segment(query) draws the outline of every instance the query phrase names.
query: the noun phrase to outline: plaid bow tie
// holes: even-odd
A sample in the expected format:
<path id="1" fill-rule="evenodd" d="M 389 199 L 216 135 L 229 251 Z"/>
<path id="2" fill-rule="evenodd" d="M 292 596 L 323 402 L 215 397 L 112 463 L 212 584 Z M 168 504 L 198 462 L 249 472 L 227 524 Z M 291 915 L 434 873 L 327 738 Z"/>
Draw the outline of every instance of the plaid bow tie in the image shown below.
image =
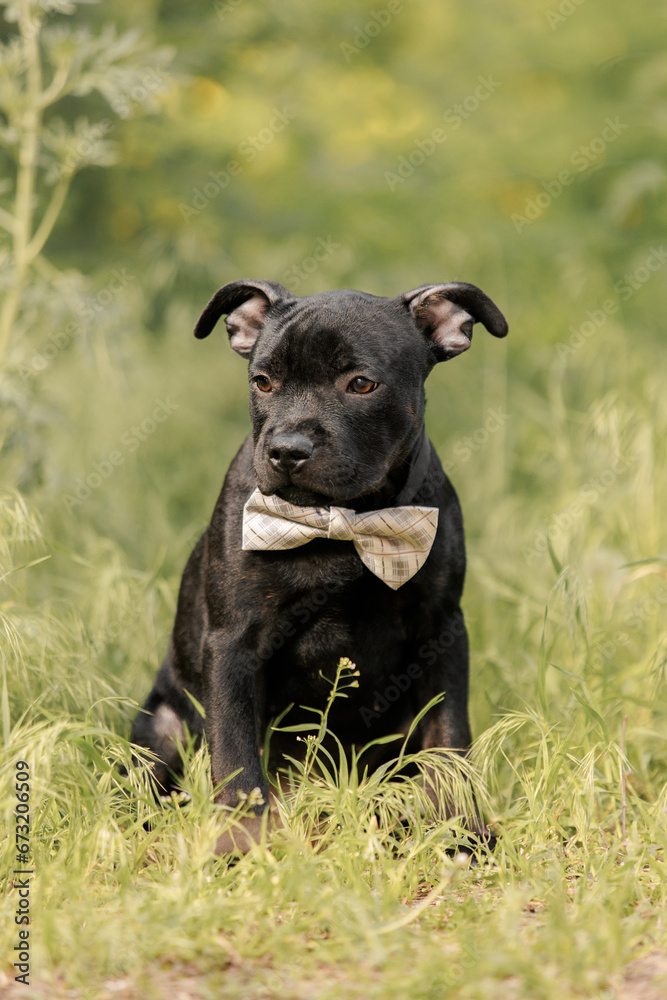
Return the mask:
<path id="1" fill-rule="evenodd" d="M 359 514 L 347 508 L 296 506 L 275 496 L 265 496 L 256 488 L 245 505 L 243 515 L 243 550 L 282 550 L 298 547 L 320 537 L 343 541 L 352 541 L 359 556 L 367 568 L 393 589 L 397 589 L 417 573 L 429 555 L 437 529 L 438 507 L 414 506 L 400 506 Z"/>

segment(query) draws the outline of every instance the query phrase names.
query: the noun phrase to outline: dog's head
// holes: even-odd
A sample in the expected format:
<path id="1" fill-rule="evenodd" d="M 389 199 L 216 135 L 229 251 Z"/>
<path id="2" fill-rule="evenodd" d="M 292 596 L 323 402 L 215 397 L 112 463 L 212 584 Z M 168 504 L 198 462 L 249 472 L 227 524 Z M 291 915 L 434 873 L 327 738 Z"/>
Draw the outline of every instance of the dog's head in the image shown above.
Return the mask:
<path id="1" fill-rule="evenodd" d="M 508 325 L 496 305 L 477 287 L 463 282 L 424 285 L 391 299 L 346 289 L 299 298 L 278 283 L 267 281 L 236 280 L 216 291 L 198 320 L 194 335 L 204 339 L 224 313 L 231 347 L 249 360 L 250 408 L 254 431 L 256 476 L 260 490 L 298 504 L 344 504 L 382 491 L 388 482 L 404 479 L 407 459 L 420 436 L 424 415 L 424 381 L 434 364 L 460 354 L 470 346 L 473 325 L 480 321 L 495 337 L 505 337 Z"/>

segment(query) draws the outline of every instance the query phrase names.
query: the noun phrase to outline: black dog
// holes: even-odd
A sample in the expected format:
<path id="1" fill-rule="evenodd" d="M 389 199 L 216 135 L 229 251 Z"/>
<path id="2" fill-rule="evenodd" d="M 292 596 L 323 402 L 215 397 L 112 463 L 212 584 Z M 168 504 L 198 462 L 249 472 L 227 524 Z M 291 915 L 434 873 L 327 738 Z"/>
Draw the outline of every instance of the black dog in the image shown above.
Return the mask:
<path id="1" fill-rule="evenodd" d="M 193 551 L 183 575 L 172 641 L 153 688 L 133 727 L 132 740 L 159 755 L 154 778 L 165 791 L 173 787 L 181 767 L 176 741 L 183 739 L 183 725 L 208 740 L 215 784 L 237 772 L 218 795 L 221 804 L 237 805 L 241 793 L 259 789 L 266 803 L 269 792 L 260 762 L 267 724 L 289 704 L 323 707 L 331 688 L 321 675 L 332 677 L 340 657 L 349 657 L 360 670 L 359 687 L 334 703 L 330 726 L 346 747 L 360 746 L 381 735 L 406 731 L 417 712 L 442 691 L 446 697 L 419 724 L 411 748 L 469 748 L 467 635 L 459 605 L 466 568 L 459 500 L 424 432 L 424 381 L 434 365 L 468 349 L 476 321 L 498 338 L 507 335 L 507 323 L 495 304 L 477 287 L 464 283 L 425 285 L 391 299 L 345 290 L 298 298 L 281 285 L 267 281 L 234 281 L 217 291 L 197 321 L 195 336 L 206 337 L 224 313 L 232 349 L 249 358 L 250 404 L 253 429 L 230 466 L 209 527 Z M 271 770 L 286 748 L 278 738 L 272 740 Z M 185 691 L 205 706 L 204 723 Z M 256 836 L 260 818 L 247 821 L 248 836 Z M 222 837 L 218 850 L 235 847 L 231 837 Z M 482 833 L 479 817 L 470 817 L 471 830 Z M 283 528 L 297 537 L 285 542 Z"/>

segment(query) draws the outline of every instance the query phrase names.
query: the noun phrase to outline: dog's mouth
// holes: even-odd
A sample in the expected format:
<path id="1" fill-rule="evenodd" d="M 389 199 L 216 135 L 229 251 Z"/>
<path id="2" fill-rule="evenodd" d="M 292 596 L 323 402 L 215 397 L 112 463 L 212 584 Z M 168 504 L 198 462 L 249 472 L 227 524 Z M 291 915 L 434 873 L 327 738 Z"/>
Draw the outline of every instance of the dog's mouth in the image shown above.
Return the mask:
<path id="1" fill-rule="evenodd" d="M 350 488 L 346 491 L 338 490 L 325 493 L 317 489 L 314 483 L 312 487 L 306 483 L 297 482 L 291 477 L 281 481 L 272 483 L 263 481 L 263 477 L 258 476 L 258 485 L 263 495 L 275 495 L 285 501 L 298 506 L 319 507 L 335 506 L 356 508 L 373 509 L 384 502 L 383 492 L 388 486 L 385 478 L 362 486 L 357 481 L 354 491 Z"/>
<path id="2" fill-rule="evenodd" d="M 298 506 L 321 507 L 328 507 L 332 505 L 342 505 L 345 498 L 341 491 L 330 487 L 328 477 L 321 477 L 317 475 L 307 475 L 305 470 L 290 472 L 264 469 L 256 466 L 256 477 L 259 488 L 264 495 L 275 495 L 285 501 Z"/>
<path id="3" fill-rule="evenodd" d="M 279 498 L 298 506 L 311 506 L 318 507 L 329 506 L 335 502 L 335 498 L 313 490 L 308 489 L 298 484 L 291 483 L 280 487 L 273 491 Z"/>

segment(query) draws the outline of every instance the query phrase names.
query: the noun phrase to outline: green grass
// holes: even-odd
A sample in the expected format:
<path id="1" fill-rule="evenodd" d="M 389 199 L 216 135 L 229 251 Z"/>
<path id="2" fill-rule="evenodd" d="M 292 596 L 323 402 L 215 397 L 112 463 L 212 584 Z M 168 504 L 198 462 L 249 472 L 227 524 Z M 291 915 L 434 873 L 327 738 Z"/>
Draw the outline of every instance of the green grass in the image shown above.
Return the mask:
<path id="1" fill-rule="evenodd" d="M 213 806 L 204 751 L 189 755 L 184 797 L 154 805 L 137 770 L 122 779 L 116 765 L 129 760 L 127 736 L 136 703 L 144 696 L 164 652 L 179 576 L 193 538 L 209 516 L 224 468 L 245 433 L 243 365 L 211 343 L 197 349 L 176 332 L 157 349 L 142 341 L 126 348 L 133 376 L 89 367 L 96 391 L 67 396 L 87 371 L 74 349 L 58 360 L 64 377 L 43 382 L 43 406 L 68 413 L 77 447 L 55 422 L 40 431 L 42 475 L 32 488 L 33 506 L 8 489 L 2 503 L 2 828 L 13 832 L 15 760 L 28 760 L 32 775 L 32 987 L 16 986 L 27 997 L 210 997 L 509 998 L 620 998 L 627 963 L 665 950 L 667 765 L 664 685 L 667 590 L 663 511 L 667 406 L 652 348 L 639 346 L 630 364 L 612 330 L 602 355 L 591 342 L 566 367 L 555 362 L 553 346 L 517 350 L 506 373 L 491 338 L 475 338 L 476 357 L 437 369 L 429 382 L 429 427 L 464 502 L 470 560 L 464 605 L 471 634 L 473 749 L 469 774 L 498 839 L 496 853 L 472 866 L 446 852 L 457 836 L 456 822 L 434 827 L 420 808 L 421 785 L 370 775 L 359 781 L 330 760 L 323 775 L 308 767 L 281 805 L 283 827 L 235 865 L 210 853 L 224 816 Z M 87 474 L 166 395 L 180 406 L 70 516 L 61 499 L 77 476 Z M 16 892 L 10 890 L 15 851 L 11 835 L 2 846 L 2 990 L 10 987 Z M 507 414 L 499 427 L 484 424 L 494 406 Z M 315 737 L 310 753 L 324 753 Z"/>
<path id="2" fill-rule="evenodd" d="M 4 5 L 0 106 L 0 292 L 0 811 L 0 996 L 35 998 L 195 998 L 539 1000 L 661 1000 L 666 995 L 667 621 L 667 353 L 664 343 L 664 58 L 653 4 L 576 4 L 558 21 L 563 4 L 411 3 L 348 61 L 344 53 L 372 12 L 359 3 L 316 5 L 287 0 L 273 11 L 243 3 L 57 5 L 24 1 Z M 190 334 L 198 311 L 218 284 L 244 276 L 288 281 L 323 241 L 336 246 L 297 287 L 298 295 L 344 286 L 392 296 L 430 280 L 469 280 L 490 293 L 509 318 L 510 336 L 500 343 L 477 328 L 472 349 L 428 378 L 427 426 L 463 503 L 469 559 L 464 605 L 471 643 L 471 720 L 476 739 L 467 774 L 439 772 L 464 797 L 472 785 L 499 842 L 475 867 L 451 856 L 458 825 L 430 823 L 419 782 L 390 782 L 388 773 L 357 777 L 326 757 L 316 732 L 308 750 L 327 770 L 298 772 L 281 806 L 283 826 L 233 866 L 210 852 L 223 823 L 235 820 L 213 807 L 205 751 L 188 755 L 184 795 L 158 805 L 147 795 L 141 770 L 129 766 L 129 727 L 165 653 L 182 568 L 213 507 L 225 470 L 248 430 L 246 365 L 228 349 L 222 330 L 200 344 Z M 31 774 L 31 986 L 12 984 L 16 923 L 14 777 L 16 760 L 28 760 Z M 597 138 L 610 118 L 623 128 L 531 222 L 513 224 Z M 242 173 L 198 215 L 186 220 L 181 209 L 221 166 L 240 155 Z M 445 124 L 448 139 L 393 191 L 384 175 Z M 269 123 L 277 106 L 296 117 L 256 159 L 243 156 L 242 145 Z M 83 166 L 110 162 L 110 151 L 80 143 L 85 122 L 107 118 L 118 161 L 111 170 Z M 454 127 L 450 109 L 472 101 L 481 76 L 495 81 L 493 95 Z M 63 185 L 48 179 L 72 153 L 82 169 L 58 215 Z M 149 40 L 94 41 L 110 16 L 119 32 L 143 26 Z M 57 85 L 70 54 L 73 75 L 60 97 Z M 134 93 L 132 119 L 117 109 Z"/>

